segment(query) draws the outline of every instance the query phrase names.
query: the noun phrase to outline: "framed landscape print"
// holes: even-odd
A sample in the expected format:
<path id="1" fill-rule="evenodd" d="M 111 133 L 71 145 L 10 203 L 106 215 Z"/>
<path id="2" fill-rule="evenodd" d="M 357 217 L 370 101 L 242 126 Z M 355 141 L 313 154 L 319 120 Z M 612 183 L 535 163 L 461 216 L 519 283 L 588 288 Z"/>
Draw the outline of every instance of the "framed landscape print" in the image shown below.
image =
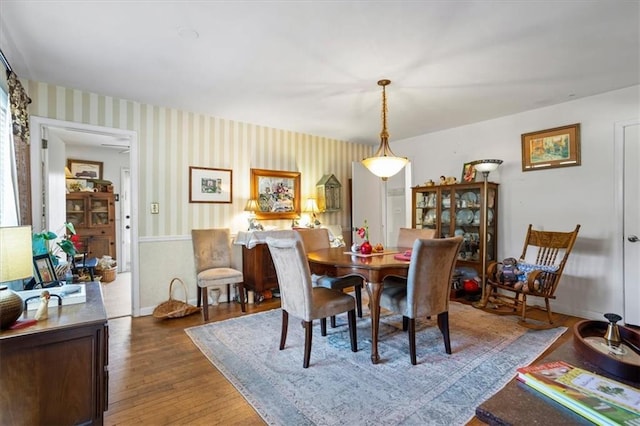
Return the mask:
<path id="1" fill-rule="evenodd" d="M 580 123 L 523 134 L 521 135 L 522 150 L 522 171 L 528 171 L 562 167 L 577 166 L 581 164 L 580 151 Z"/>
<path id="2" fill-rule="evenodd" d="M 103 177 L 103 162 L 90 161 L 86 160 L 72 159 L 67 159 L 67 166 L 69 169 L 73 178 L 80 179 L 96 179 L 101 180 Z"/>
<path id="3" fill-rule="evenodd" d="M 189 203 L 232 203 L 232 170 L 226 169 L 194 167 L 189 167 Z"/>
<path id="4" fill-rule="evenodd" d="M 294 219 L 300 215 L 300 172 L 277 171 L 260 169 L 251 169 L 251 198 L 257 200 L 260 210 L 255 212 L 258 219 Z"/>

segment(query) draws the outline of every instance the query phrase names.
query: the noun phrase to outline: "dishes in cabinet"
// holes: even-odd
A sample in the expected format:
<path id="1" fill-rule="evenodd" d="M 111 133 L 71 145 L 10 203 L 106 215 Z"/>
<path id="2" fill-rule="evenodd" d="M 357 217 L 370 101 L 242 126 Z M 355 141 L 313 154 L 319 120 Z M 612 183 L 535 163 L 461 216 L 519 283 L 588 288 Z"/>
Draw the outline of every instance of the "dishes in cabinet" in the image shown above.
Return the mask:
<path id="1" fill-rule="evenodd" d="M 449 224 L 450 222 L 450 210 L 448 209 L 444 209 L 442 212 L 441 218 L 441 222 L 444 224 Z"/>
<path id="2" fill-rule="evenodd" d="M 467 206 L 473 206 L 477 205 L 478 201 L 477 194 L 474 192 L 469 191 L 462 194 L 461 199 L 467 202 Z"/>
<path id="3" fill-rule="evenodd" d="M 473 220 L 473 225 L 479 225 L 480 223 L 480 214 L 481 214 L 480 210 L 479 210 L 475 212 Z M 488 224 L 491 225 L 493 222 L 493 218 L 494 214 L 493 213 L 493 209 L 488 209 L 487 216 L 488 220 Z"/>
<path id="4" fill-rule="evenodd" d="M 436 210 L 434 209 L 430 209 L 431 210 L 428 210 L 426 216 L 425 214 L 424 223 L 427 225 L 433 225 L 435 224 L 436 216 Z"/>
<path id="5" fill-rule="evenodd" d="M 456 214 L 456 219 L 457 223 L 462 224 L 471 224 L 474 220 L 474 214 L 472 210 L 468 209 L 460 209 Z"/>

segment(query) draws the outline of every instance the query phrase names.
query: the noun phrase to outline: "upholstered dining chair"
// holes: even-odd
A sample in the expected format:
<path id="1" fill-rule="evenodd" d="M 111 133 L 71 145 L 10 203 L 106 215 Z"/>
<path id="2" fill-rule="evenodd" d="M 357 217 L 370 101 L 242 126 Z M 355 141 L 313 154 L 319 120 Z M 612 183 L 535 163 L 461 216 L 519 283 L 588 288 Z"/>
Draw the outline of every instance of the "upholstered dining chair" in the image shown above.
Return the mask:
<path id="1" fill-rule="evenodd" d="M 226 286 L 227 294 L 227 302 L 231 302 L 230 293 L 230 285 L 237 283 L 242 312 L 245 312 L 243 273 L 231 267 L 231 246 L 229 229 L 223 228 L 215 228 L 213 229 L 195 229 L 191 230 L 197 282 L 197 307 L 203 305 L 203 317 L 206 322 L 209 318 L 208 293 L 209 287 Z"/>
<path id="2" fill-rule="evenodd" d="M 279 238 L 267 237 L 266 241 L 275 267 L 280 289 L 282 315 L 281 336 L 279 349 L 284 350 L 287 335 L 289 314 L 302 320 L 305 336 L 303 368 L 309 368 L 312 340 L 312 324 L 314 320 L 321 319 L 321 334 L 326 337 L 326 318 L 348 311 L 349 332 L 352 352 L 357 352 L 357 342 L 355 318 L 355 301 L 353 297 L 340 291 L 322 287 L 313 287 L 309 266 L 303 244 L 299 238 Z"/>
<path id="3" fill-rule="evenodd" d="M 356 302 L 357 316 L 362 319 L 362 296 L 363 278 L 355 275 L 340 277 L 331 277 L 324 275 L 321 276 L 312 274 L 312 281 L 314 286 L 319 286 L 342 291 L 348 288 L 354 287 Z M 296 229 L 301 239 L 306 253 L 318 250 L 331 248 L 330 239 L 328 230 L 324 228 L 309 228 L 307 229 Z M 331 316 L 331 326 L 336 327 L 335 316 Z"/>
<path id="4" fill-rule="evenodd" d="M 435 229 L 423 228 L 424 229 L 408 228 L 400 228 L 399 231 L 396 247 L 403 249 L 412 249 L 415 239 L 431 239 L 435 238 L 436 233 Z M 407 278 L 393 275 L 383 278 L 383 284 L 386 286 L 399 285 L 406 286 L 406 279 Z"/>
<path id="5" fill-rule="evenodd" d="M 403 330 L 408 330 L 410 359 L 413 365 L 417 364 L 415 336 L 416 326 L 414 321 L 418 318 L 424 318 L 437 315 L 437 324 L 443 336 L 446 354 L 451 354 L 448 313 L 451 281 L 459 248 L 463 240 L 461 236 L 438 239 L 416 239 L 413 245 L 406 286 L 391 286 L 383 288 L 380 301 L 380 307 L 403 315 Z"/>

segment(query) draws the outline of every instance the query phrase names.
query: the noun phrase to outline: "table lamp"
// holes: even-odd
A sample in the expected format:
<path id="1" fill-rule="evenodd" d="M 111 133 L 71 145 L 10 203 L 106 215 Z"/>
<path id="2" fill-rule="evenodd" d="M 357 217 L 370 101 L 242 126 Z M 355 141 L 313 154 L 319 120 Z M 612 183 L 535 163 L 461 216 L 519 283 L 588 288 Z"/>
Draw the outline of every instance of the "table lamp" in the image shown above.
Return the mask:
<path id="1" fill-rule="evenodd" d="M 485 294 L 486 288 L 487 251 L 488 239 L 487 231 L 488 225 L 488 177 L 491 172 L 497 170 L 497 169 L 503 161 L 496 159 L 487 159 L 483 160 L 478 160 L 472 163 L 475 168 L 475 170 L 481 172 L 483 176 L 483 197 L 481 231 L 482 254 L 481 275 L 481 300 L 473 304 L 474 307 L 479 308 L 485 308 L 488 302 L 488 295 Z"/>
<path id="2" fill-rule="evenodd" d="M 256 199 L 249 199 L 243 211 L 249 212 L 248 219 L 248 224 L 249 222 L 248 229 L 249 231 L 263 229 L 257 221 L 255 212 L 260 210 L 258 203 Z"/>
<path id="3" fill-rule="evenodd" d="M 317 218 L 316 213 L 320 212 L 315 198 L 307 198 L 305 205 L 304 212 L 311 213 L 311 220 L 308 227 L 312 228 L 321 224 Z"/>
<path id="4" fill-rule="evenodd" d="M 0 228 L 0 328 L 4 329 L 9 327 L 19 318 L 23 311 L 23 303 L 21 297 L 2 283 L 24 279 L 33 276 L 33 265 L 31 231 L 31 226 L 22 226 L 18 227 L 6 227 Z"/>

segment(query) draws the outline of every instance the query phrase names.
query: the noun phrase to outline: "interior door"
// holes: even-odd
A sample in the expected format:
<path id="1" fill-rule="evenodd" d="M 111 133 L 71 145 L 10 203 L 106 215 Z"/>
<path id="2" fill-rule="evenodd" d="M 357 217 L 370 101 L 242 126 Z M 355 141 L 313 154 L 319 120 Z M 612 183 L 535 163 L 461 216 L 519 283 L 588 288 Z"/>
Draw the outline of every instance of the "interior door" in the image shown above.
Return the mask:
<path id="1" fill-rule="evenodd" d="M 121 168 L 121 181 L 120 204 L 121 211 L 120 215 L 121 219 L 120 223 L 121 227 L 120 235 L 121 235 L 120 257 L 122 261 L 118 263 L 119 272 L 127 272 L 131 270 L 131 208 L 130 191 L 131 185 L 130 172 L 129 168 Z"/>
<path id="2" fill-rule="evenodd" d="M 623 141 L 623 175 L 623 233 L 624 239 L 623 246 L 624 296 L 624 323 L 640 326 L 640 310 L 637 303 L 640 299 L 640 261 L 640 204 L 640 156 L 640 121 L 634 124 L 624 126 Z"/>
<path id="3" fill-rule="evenodd" d="M 45 176 L 44 184 L 43 199 L 45 215 L 44 229 L 54 232 L 58 235 L 62 235 L 65 231 L 64 224 L 66 221 L 66 180 L 65 176 L 66 154 L 65 143 L 58 138 L 52 136 L 47 139 L 47 131 L 43 132 L 42 162 L 43 172 L 42 176 Z"/>

